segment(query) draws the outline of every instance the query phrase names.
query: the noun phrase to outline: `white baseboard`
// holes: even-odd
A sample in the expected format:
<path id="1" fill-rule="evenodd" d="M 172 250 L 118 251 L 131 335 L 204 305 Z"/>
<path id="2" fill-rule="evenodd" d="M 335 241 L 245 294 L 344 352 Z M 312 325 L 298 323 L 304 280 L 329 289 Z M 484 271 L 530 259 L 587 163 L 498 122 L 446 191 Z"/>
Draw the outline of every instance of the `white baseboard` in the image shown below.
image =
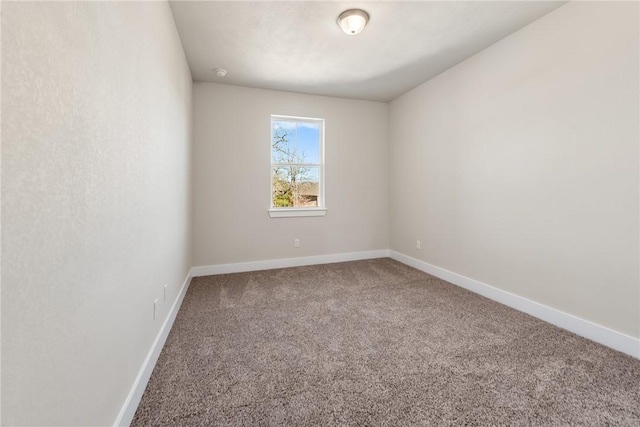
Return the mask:
<path id="1" fill-rule="evenodd" d="M 388 257 L 390 252 L 387 248 L 382 250 L 377 250 L 325 255 L 290 258 L 248 262 L 192 267 L 191 272 L 193 277 L 222 274 L 264 270 L 312 265 L 343 262 Z"/>
<path id="2" fill-rule="evenodd" d="M 187 276 L 157 336 L 140 370 L 116 420 L 113 426 L 129 426 L 134 416 L 152 373 L 181 305 L 190 283 L 192 277 L 191 270 Z"/>
<path id="3" fill-rule="evenodd" d="M 456 285 L 530 315 L 611 348 L 640 359 L 640 339 L 635 338 L 583 319 L 500 289 L 408 256 L 390 249 L 389 254 L 391 258 Z"/>

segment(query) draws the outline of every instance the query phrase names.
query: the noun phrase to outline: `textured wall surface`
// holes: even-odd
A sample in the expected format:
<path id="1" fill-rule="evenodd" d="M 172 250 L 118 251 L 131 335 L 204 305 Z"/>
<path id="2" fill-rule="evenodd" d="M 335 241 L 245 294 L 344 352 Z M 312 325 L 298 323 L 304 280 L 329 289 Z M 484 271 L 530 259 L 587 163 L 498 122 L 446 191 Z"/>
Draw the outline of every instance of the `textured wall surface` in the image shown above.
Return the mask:
<path id="1" fill-rule="evenodd" d="M 151 2 L 3 2 L 2 25 L 2 425 L 112 425 L 190 267 L 190 144 L 191 78 L 168 4 Z M 153 320 L 153 299 L 160 300 L 158 319 Z M 162 286 L 168 284 L 167 302 L 163 302 Z"/>
<path id="2" fill-rule="evenodd" d="M 197 82 L 194 86 L 194 260 L 195 266 L 383 249 L 388 248 L 388 145 L 388 105 L 384 103 L 351 100 L 245 88 Z M 270 218 L 268 212 L 270 201 L 270 114 L 325 118 L 326 199 L 327 213 L 326 217 Z M 301 248 L 294 248 L 294 238 L 301 238 Z"/>
<path id="3" fill-rule="evenodd" d="M 640 337 L 639 224 L 639 136 L 638 3 L 580 2 L 567 4 L 391 103 L 390 113 L 391 145 L 391 248 L 424 261 L 561 310 L 634 337 Z M 416 240 L 422 240 L 422 250 L 416 250 Z"/>

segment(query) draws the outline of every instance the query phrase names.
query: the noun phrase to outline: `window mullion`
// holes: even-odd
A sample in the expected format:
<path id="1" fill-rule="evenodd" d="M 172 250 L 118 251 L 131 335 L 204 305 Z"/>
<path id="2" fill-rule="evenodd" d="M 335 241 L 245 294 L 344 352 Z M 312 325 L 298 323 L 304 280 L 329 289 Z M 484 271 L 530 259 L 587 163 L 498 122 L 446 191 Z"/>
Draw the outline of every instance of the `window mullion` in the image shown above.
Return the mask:
<path id="1" fill-rule="evenodd" d="M 321 164 L 303 163 L 271 163 L 272 167 L 287 167 L 291 166 L 298 167 L 321 167 Z"/>

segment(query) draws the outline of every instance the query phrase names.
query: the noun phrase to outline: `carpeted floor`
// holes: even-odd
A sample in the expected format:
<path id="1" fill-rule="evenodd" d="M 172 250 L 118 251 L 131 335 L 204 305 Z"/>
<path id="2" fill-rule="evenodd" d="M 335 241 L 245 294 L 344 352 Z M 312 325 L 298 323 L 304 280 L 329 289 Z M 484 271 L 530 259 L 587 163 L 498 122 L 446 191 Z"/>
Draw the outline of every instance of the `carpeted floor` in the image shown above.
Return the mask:
<path id="1" fill-rule="evenodd" d="M 134 418 L 132 426 L 293 425 L 568 425 L 640 425 L 640 361 L 582 338 L 387 258 L 374 260 L 194 278 Z"/>

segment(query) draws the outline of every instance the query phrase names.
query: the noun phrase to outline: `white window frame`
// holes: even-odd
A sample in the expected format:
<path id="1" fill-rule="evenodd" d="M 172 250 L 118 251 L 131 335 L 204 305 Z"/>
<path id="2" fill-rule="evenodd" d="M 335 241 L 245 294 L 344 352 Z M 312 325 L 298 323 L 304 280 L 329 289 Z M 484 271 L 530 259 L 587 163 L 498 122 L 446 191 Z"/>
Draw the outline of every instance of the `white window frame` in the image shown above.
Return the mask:
<path id="1" fill-rule="evenodd" d="M 271 115 L 269 136 L 270 142 L 269 146 L 270 166 L 269 207 L 268 212 L 271 218 L 288 217 L 296 217 L 325 216 L 327 211 L 325 203 L 325 155 L 324 151 L 325 143 L 325 120 L 321 118 L 316 118 L 282 115 L 275 115 Z M 274 121 L 286 121 L 298 123 L 307 123 L 320 124 L 319 146 L 319 164 L 313 163 L 274 163 L 272 150 L 273 136 L 273 125 Z M 318 207 L 312 207 L 281 208 L 273 206 L 273 167 L 291 165 L 318 167 L 318 180 L 319 184 L 318 193 Z"/>

